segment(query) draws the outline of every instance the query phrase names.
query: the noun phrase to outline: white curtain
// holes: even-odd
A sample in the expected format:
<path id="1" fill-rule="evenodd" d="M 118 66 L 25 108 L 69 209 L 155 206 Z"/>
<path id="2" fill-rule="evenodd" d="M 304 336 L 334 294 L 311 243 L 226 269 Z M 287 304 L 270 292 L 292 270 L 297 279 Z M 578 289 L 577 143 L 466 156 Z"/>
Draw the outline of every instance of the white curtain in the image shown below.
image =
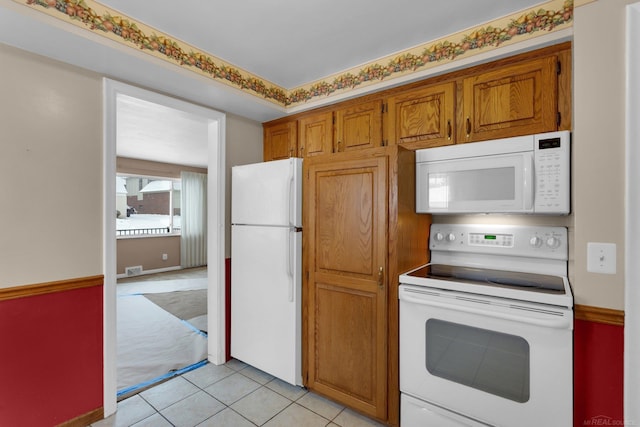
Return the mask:
<path id="1" fill-rule="evenodd" d="M 207 175 L 199 173 L 182 171 L 181 174 L 181 266 L 184 268 L 203 266 L 207 264 Z"/>

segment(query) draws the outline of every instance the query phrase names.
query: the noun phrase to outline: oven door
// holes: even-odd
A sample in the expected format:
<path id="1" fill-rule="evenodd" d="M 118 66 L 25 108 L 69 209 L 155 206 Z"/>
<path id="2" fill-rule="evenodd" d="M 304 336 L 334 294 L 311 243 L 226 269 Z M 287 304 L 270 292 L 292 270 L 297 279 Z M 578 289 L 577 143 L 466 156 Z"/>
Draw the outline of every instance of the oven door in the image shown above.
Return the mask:
<path id="1" fill-rule="evenodd" d="M 483 423 L 500 426 L 572 425 L 573 398 L 572 353 L 573 316 L 571 309 L 534 304 L 416 286 L 400 285 L 400 388 L 403 395 L 407 395 Z"/>

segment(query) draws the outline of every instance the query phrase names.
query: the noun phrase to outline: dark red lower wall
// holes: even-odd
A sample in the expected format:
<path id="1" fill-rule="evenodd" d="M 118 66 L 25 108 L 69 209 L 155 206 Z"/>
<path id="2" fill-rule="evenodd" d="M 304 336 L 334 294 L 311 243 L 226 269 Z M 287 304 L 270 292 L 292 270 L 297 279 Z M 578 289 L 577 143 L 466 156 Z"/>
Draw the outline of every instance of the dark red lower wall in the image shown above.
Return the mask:
<path id="1" fill-rule="evenodd" d="M 225 295 L 226 295 L 225 302 L 225 312 L 226 354 L 226 359 L 228 362 L 231 358 L 231 353 L 230 349 L 231 345 L 231 259 L 226 257 L 225 262 L 225 286 L 226 290 Z"/>
<path id="2" fill-rule="evenodd" d="M 623 399 L 624 367 L 624 327 L 581 320 L 576 320 L 574 330 L 574 426 L 624 425 Z"/>
<path id="3" fill-rule="evenodd" d="M 84 288 L 0 301 L 0 426 L 24 427 L 43 426 L 54 426 L 103 407 L 103 286 L 92 286 Z"/>

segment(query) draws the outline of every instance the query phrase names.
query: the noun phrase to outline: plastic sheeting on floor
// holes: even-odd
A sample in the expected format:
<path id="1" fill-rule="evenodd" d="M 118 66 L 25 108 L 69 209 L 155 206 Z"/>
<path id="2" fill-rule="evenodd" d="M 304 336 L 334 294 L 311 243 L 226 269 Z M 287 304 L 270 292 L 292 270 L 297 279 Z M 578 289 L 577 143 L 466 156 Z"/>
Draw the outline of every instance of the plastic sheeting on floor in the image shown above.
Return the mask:
<path id="1" fill-rule="evenodd" d="M 156 305 L 141 295 L 118 295 L 117 308 L 118 323 L 117 332 L 117 387 L 119 391 L 164 375 L 174 370 L 178 370 L 194 364 L 207 358 L 207 338 L 195 328 L 179 319 Z"/>

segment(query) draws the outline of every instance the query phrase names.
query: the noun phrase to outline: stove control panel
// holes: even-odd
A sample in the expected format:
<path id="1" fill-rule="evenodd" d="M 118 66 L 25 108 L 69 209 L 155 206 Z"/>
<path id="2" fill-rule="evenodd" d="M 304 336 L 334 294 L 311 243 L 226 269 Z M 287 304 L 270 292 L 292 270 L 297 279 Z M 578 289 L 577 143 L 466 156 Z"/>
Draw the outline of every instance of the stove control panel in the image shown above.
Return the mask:
<path id="1" fill-rule="evenodd" d="M 567 228 L 561 227 L 500 225 L 486 224 L 432 224 L 429 247 L 433 251 L 479 253 L 514 256 L 535 257 L 557 259 L 568 259 Z"/>

